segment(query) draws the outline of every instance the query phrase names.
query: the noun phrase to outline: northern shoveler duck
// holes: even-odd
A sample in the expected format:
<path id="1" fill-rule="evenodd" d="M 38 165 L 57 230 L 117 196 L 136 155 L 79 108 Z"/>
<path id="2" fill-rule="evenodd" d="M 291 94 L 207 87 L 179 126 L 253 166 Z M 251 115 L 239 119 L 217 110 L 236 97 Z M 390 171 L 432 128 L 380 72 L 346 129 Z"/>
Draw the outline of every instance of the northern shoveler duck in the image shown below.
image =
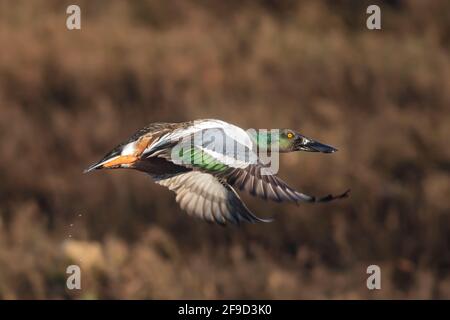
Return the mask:
<path id="1" fill-rule="evenodd" d="M 337 196 L 330 195 L 318 198 L 298 192 L 281 180 L 270 167 L 271 163 L 263 163 L 261 154 L 266 154 L 274 162 L 273 155 L 285 152 L 301 151 L 334 153 L 337 149 L 310 139 L 293 130 L 288 129 L 272 130 L 245 130 L 223 121 L 210 119 L 179 123 L 154 123 L 138 131 L 127 141 L 119 145 L 100 160 L 84 171 L 87 172 L 99 169 L 129 168 L 148 173 L 155 182 L 170 189 L 176 193 L 176 200 L 182 209 L 186 210 L 188 214 L 208 221 L 222 224 L 231 223 L 238 224 L 242 221 L 251 222 L 269 222 L 273 219 L 263 219 L 256 216 L 246 207 L 233 187 L 246 191 L 255 196 L 279 202 L 285 201 L 294 202 L 324 202 L 346 197 L 349 190 Z"/>

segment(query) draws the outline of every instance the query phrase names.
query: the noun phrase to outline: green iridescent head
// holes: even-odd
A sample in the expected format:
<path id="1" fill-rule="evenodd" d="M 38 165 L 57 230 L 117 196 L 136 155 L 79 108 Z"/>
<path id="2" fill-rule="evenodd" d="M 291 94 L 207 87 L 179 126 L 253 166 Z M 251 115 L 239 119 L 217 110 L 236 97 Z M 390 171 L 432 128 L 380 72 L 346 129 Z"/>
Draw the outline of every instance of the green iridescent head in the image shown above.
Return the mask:
<path id="1" fill-rule="evenodd" d="M 303 151 L 312 152 L 332 153 L 338 150 L 331 146 L 319 142 L 302 135 L 300 133 L 290 129 L 275 129 L 273 130 L 259 130 L 253 135 L 260 150 L 267 150 L 283 152 Z"/>

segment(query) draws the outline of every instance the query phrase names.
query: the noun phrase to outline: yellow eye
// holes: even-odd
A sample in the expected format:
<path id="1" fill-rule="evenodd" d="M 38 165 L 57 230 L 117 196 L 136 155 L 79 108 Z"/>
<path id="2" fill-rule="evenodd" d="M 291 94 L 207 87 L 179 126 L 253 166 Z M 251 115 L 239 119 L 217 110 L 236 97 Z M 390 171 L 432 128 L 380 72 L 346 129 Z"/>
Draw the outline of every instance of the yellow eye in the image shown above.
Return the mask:
<path id="1" fill-rule="evenodd" d="M 294 134 L 290 132 L 287 134 L 288 139 L 292 139 L 294 136 Z"/>

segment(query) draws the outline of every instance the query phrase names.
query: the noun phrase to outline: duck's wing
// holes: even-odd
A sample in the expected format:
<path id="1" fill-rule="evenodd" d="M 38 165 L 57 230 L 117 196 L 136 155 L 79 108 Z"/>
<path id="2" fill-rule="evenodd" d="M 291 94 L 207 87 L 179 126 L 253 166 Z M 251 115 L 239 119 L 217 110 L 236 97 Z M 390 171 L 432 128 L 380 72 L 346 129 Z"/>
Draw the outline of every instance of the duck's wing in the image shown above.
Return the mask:
<path id="1" fill-rule="evenodd" d="M 330 194 L 325 196 L 319 197 L 309 195 L 299 192 L 288 185 L 280 178 L 273 174 L 268 174 L 265 166 L 258 164 L 252 164 L 244 168 L 229 168 L 217 174 L 217 176 L 227 181 L 230 185 L 234 186 L 240 190 L 245 190 L 254 196 L 279 202 L 286 201 L 298 203 L 299 202 L 328 202 L 333 200 L 347 197 L 350 190 L 346 190 L 344 193 L 337 195 Z"/>
<path id="2" fill-rule="evenodd" d="M 238 195 L 230 185 L 216 177 L 208 173 L 197 171 L 190 171 L 182 174 L 153 176 L 155 182 L 170 189 L 176 193 L 176 200 L 182 209 L 190 215 L 210 222 L 214 222 L 223 225 L 227 223 L 239 224 L 242 221 L 254 223 L 257 222 L 270 222 L 270 219 L 263 219 L 259 218 L 249 211 Z"/>

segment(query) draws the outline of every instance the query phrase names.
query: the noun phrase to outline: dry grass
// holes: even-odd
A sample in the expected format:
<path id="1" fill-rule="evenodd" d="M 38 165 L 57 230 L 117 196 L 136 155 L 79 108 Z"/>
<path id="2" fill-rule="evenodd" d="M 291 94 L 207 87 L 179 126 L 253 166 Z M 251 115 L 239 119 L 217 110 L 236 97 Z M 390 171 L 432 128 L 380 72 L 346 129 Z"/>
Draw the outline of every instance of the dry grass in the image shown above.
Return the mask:
<path id="1" fill-rule="evenodd" d="M 123 2 L 82 1 L 82 31 L 65 30 L 65 1 L 0 1 L 0 215 L 0 298 L 432 298 L 450 298 L 450 200 L 450 150 L 447 146 L 450 133 L 450 2 L 392 1 L 383 5 L 383 31 L 371 33 L 365 29 L 365 4 L 346 1 L 220 1 L 143 1 Z M 295 128 L 319 140 L 340 147 L 336 155 L 294 154 L 283 157 L 281 176 L 296 188 L 313 195 L 352 189 L 352 197 L 342 202 L 315 206 L 274 205 L 244 197 L 255 213 L 276 216 L 275 223 L 224 229 L 196 221 L 179 210 L 172 193 L 151 183 L 147 177 L 133 172 L 103 172 L 82 176 L 82 170 L 140 127 L 154 121 L 184 121 L 199 118 L 219 118 L 247 128 Z M 73 262 L 82 265 L 82 292 L 65 291 L 65 267 Z M 365 289 L 366 266 L 375 263 L 383 267 L 382 291 L 374 293 Z"/>

